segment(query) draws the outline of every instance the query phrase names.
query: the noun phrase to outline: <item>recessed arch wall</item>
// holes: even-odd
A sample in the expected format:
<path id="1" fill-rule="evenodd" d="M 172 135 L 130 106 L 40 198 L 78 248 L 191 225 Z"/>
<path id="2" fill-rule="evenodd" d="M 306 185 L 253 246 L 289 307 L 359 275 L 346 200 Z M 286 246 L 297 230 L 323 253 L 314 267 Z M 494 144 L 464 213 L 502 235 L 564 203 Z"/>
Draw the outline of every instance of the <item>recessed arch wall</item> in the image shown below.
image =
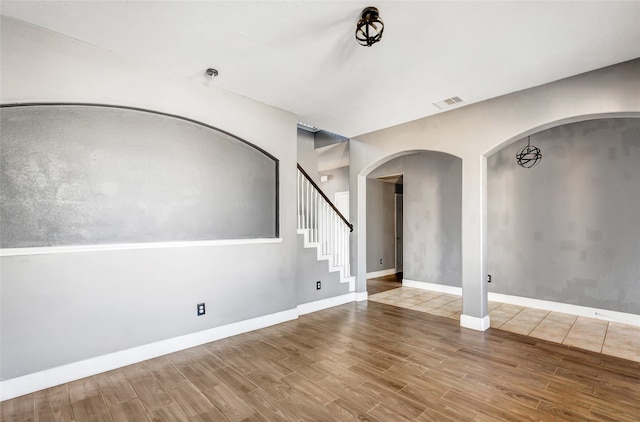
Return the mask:
<path id="1" fill-rule="evenodd" d="M 488 230 L 487 269 L 494 278 L 489 290 L 497 293 L 628 313 L 640 314 L 640 241 L 640 227 L 636 224 L 640 215 L 640 118 L 621 118 L 609 117 L 562 124 L 531 134 L 531 143 L 542 149 L 543 159 L 535 168 L 525 170 L 515 164 L 515 153 L 527 140 L 522 140 L 517 144 L 508 144 L 488 157 Z"/>
<path id="2" fill-rule="evenodd" d="M 365 247 L 366 237 L 359 228 L 366 202 L 364 191 L 367 172 L 385 159 L 408 151 L 424 149 L 446 152 L 463 158 L 462 176 L 463 190 L 462 204 L 463 314 L 460 324 L 478 329 L 488 329 L 487 288 L 485 281 L 486 271 L 486 155 L 502 145 L 519 139 L 528 132 L 550 125 L 596 115 L 629 115 L 640 112 L 640 97 L 636 94 L 640 88 L 640 59 L 631 61 L 514 93 L 433 116 L 353 138 L 350 145 L 351 159 L 351 208 L 355 221 L 354 256 L 356 261 L 352 267 L 357 269 L 357 290 L 362 292 L 366 291 Z"/>
<path id="3" fill-rule="evenodd" d="M 3 248 L 140 243 L 193 240 L 272 238 L 278 237 L 277 194 L 278 160 L 267 152 L 231 134 L 193 120 L 147 110 L 92 104 L 21 104 L 0 106 L 1 125 L 3 129 L 0 181 L 2 187 L 0 213 Z"/>

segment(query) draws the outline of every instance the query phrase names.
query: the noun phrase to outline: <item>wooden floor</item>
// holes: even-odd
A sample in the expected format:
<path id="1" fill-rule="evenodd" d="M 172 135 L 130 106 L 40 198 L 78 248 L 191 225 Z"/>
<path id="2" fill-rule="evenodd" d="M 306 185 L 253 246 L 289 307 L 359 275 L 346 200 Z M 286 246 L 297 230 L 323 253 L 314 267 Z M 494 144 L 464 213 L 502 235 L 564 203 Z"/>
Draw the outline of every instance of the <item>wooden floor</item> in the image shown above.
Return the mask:
<path id="1" fill-rule="evenodd" d="M 456 320 L 380 303 L 366 302 L 348 304 L 303 316 L 297 320 L 215 342 L 11 400 L 2 403 L 2 421 L 390 421 L 638 421 L 640 414 L 640 363 L 624 360 L 495 329 L 481 332 L 461 328 Z"/>
<path id="2" fill-rule="evenodd" d="M 395 289 L 402 287 L 402 273 L 397 273 L 392 275 L 368 279 L 367 282 L 367 292 L 369 296 Z"/>

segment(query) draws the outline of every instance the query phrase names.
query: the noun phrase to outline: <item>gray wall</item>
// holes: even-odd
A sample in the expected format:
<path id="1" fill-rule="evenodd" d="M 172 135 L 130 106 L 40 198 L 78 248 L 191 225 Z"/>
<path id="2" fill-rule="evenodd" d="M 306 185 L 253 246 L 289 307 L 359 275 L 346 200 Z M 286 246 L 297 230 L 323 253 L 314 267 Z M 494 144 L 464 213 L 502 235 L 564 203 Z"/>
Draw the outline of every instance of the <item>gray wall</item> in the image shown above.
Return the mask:
<path id="1" fill-rule="evenodd" d="M 314 140 L 318 137 L 304 130 L 297 129 L 298 143 L 297 158 L 299 163 L 307 173 L 329 198 L 333 203 L 335 192 L 349 191 L 349 145 L 348 141 L 341 142 L 337 144 L 332 144 L 316 149 Z M 319 177 L 323 175 L 329 175 L 330 179 L 326 182 L 321 182 Z"/>
<path id="2" fill-rule="evenodd" d="M 373 179 L 367 179 L 367 273 L 396 268 L 395 261 L 395 184 L 383 182 Z M 382 264 L 379 262 L 382 258 Z"/>
<path id="3" fill-rule="evenodd" d="M 240 321 L 293 309 L 297 306 L 296 287 L 296 116 L 273 107 L 221 90 L 208 81 L 188 79 L 131 61 L 95 47 L 2 17 L 0 44 L 2 71 L 0 75 L 0 100 L 3 104 L 23 102 L 68 102 L 112 104 L 137 107 L 187 117 L 227 131 L 265 150 L 280 160 L 280 240 L 271 243 L 178 247 L 132 250 L 94 251 L 89 250 L 36 255 L 4 256 L 0 258 L 0 330 L 2 334 L 0 379 L 4 380 L 46 369 Z M 196 317 L 196 303 L 206 302 L 206 316 Z M 46 77 L 40 72 L 47 68 Z M 236 182 L 225 178 L 224 183 Z"/>
<path id="4" fill-rule="evenodd" d="M 301 129 L 297 129 L 297 161 L 316 184 L 319 184 L 318 169 L 318 155 L 314 147 L 314 134 Z"/>
<path id="5" fill-rule="evenodd" d="M 298 235 L 297 272 L 297 291 L 298 303 L 302 304 L 329 298 L 340 295 L 347 294 L 349 289 L 349 283 L 341 283 L 339 271 L 329 272 L 329 266 L 327 260 L 317 260 L 317 248 L 304 248 L 304 239 L 302 235 Z M 321 290 L 316 290 L 316 281 L 321 281 Z"/>
<path id="6" fill-rule="evenodd" d="M 403 173 L 403 277 L 407 279 L 461 287 L 461 231 L 462 163 L 460 159 L 451 155 L 437 152 L 427 151 L 402 156 L 389 161 L 371 172 L 369 178 Z M 367 235 L 367 271 L 369 271 L 370 246 L 368 230 Z M 369 205 L 369 191 L 367 191 L 367 212 Z M 369 222 L 367 213 L 367 227 Z"/>
<path id="7" fill-rule="evenodd" d="M 295 268 L 295 250 L 287 258 L 269 244 L 155 249 L 8 257 L 2 258 L 2 362 L 1 380 L 7 379 L 102 355 L 295 307 L 295 286 L 292 282 Z M 196 317 L 196 303 L 206 302 L 207 314 L 201 317 Z"/>
<path id="8" fill-rule="evenodd" d="M 318 149 L 331 145 L 342 143 L 348 141 L 348 138 L 331 132 L 323 131 L 325 130 L 321 130 L 314 133 L 315 144 L 315 148 Z"/>
<path id="9" fill-rule="evenodd" d="M 276 237 L 277 162 L 254 147 L 214 129 L 192 122 L 160 114 L 129 109 L 91 106 L 49 105 L 2 108 L 0 115 L 2 131 L 0 165 L 0 218 L 3 222 L 0 232 L 3 247 L 21 247 L 90 244 L 151 242 Z"/>
<path id="10" fill-rule="evenodd" d="M 533 135 L 530 142 L 542 149 L 543 159 L 536 167 L 527 170 L 516 165 L 515 153 L 526 144 L 526 139 L 514 143 L 488 158 L 488 272 L 494 276 L 489 288 L 494 292 L 640 314 L 640 119 L 601 119 L 559 126 Z"/>
<path id="11" fill-rule="evenodd" d="M 349 191 L 349 166 L 325 171 L 320 171 L 319 174 L 321 176 L 325 175 L 329 176 L 329 180 L 326 182 L 321 182 L 319 185 L 323 191 L 333 202 L 335 199 L 335 193 L 340 192 Z"/>
<path id="12" fill-rule="evenodd" d="M 350 144 L 347 140 L 339 143 L 323 147 L 316 149 L 318 158 L 318 171 L 326 171 L 338 168 L 349 166 L 350 162 Z"/>

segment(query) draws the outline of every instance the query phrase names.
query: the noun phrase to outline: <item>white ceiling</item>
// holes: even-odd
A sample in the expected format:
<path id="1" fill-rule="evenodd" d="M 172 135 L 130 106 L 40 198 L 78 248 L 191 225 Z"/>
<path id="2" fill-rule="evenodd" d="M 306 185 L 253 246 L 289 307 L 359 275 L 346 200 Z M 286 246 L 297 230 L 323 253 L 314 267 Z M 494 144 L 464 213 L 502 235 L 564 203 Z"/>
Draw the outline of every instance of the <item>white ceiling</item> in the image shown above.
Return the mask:
<path id="1" fill-rule="evenodd" d="M 221 73 L 215 82 L 219 87 L 295 113 L 300 120 L 339 134 L 350 137 L 441 112 L 432 103 L 457 95 L 469 104 L 617 63 L 640 57 L 640 1 L 274 1 L 1 1 L 1 15 L 25 21 L 192 79 L 203 78 L 207 67 L 216 67 Z M 370 48 L 359 46 L 354 39 L 355 25 L 363 7 L 378 6 L 385 25 L 382 41 Z"/>

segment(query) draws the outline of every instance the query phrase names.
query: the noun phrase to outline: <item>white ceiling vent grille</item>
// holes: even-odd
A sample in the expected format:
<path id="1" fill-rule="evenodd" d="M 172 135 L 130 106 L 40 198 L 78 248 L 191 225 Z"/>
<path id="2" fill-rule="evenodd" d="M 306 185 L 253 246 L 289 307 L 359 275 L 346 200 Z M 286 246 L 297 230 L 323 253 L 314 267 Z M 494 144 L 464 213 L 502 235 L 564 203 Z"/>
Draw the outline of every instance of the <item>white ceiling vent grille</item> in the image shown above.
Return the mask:
<path id="1" fill-rule="evenodd" d="M 459 96 L 453 96 L 455 97 L 448 98 L 444 100 L 434 103 L 433 104 L 440 109 L 445 109 L 464 102 Z"/>

